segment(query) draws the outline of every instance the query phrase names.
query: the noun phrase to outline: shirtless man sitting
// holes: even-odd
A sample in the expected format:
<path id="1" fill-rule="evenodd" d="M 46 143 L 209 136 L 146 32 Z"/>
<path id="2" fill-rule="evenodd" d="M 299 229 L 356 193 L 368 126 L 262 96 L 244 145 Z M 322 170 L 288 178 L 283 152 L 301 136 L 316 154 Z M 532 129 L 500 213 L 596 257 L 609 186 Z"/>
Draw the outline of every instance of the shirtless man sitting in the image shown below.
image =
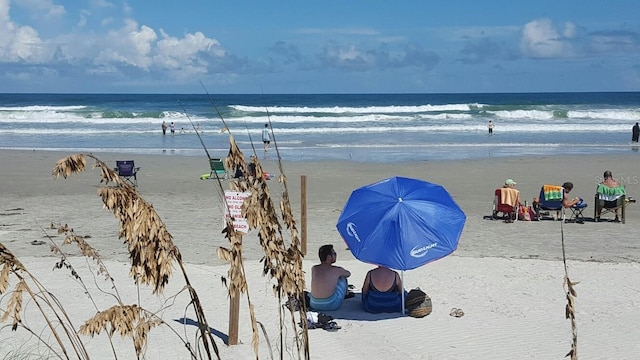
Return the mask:
<path id="1" fill-rule="evenodd" d="M 347 278 L 352 274 L 349 271 L 341 267 L 332 265 L 336 262 L 336 253 L 332 245 L 322 245 L 319 250 L 319 258 L 321 263 L 312 267 L 312 275 L 310 301 L 310 307 L 316 311 L 325 311 L 336 310 L 340 307 L 345 296 L 348 290 Z"/>
<path id="2" fill-rule="evenodd" d="M 599 183 L 610 189 L 614 189 L 611 194 L 609 200 L 605 200 L 602 207 L 598 206 L 596 208 L 596 216 L 594 220 L 597 222 L 600 221 L 600 217 L 602 210 L 602 208 L 615 209 L 615 217 L 614 221 L 619 222 L 621 212 L 621 208 L 622 207 L 618 206 L 617 198 L 621 195 L 625 194 L 625 189 L 619 182 L 614 179 L 610 170 L 605 170 L 603 177 L 603 182 Z"/>

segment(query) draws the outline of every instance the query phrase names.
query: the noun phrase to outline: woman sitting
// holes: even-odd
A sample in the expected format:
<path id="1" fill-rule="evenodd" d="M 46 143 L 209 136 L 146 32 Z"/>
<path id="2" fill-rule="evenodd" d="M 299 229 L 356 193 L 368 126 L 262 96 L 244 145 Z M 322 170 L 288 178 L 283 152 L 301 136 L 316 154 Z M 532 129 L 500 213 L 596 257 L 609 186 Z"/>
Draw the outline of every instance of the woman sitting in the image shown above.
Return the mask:
<path id="1" fill-rule="evenodd" d="M 392 312 L 402 312 L 402 297 L 403 285 L 401 279 L 395 271 L 383 266 L 378 266 L 377 268 L 369 271 L 366 276 L 362 288 L 362 299 L 364 310 L 371 313 Z"/>

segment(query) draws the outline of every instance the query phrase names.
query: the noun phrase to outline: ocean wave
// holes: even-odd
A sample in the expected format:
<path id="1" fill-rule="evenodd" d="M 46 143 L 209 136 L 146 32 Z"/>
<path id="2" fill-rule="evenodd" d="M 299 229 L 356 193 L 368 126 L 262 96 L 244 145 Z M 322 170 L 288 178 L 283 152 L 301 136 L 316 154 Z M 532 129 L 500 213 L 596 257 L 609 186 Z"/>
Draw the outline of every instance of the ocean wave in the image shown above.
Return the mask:
<path id="1" fill-rule="evenodd" d="M 211 119 L 195 115 L 186 116 L 185 114 L 176 112 L 146 113 L 99 112 L 93 112 L 81 114 L 77 113 L 43 112 L 13 112 L 11 113 L 0 113 L 0 123 L 24 123 L 45 124 L 84 123 L 90 125 L 95 124 L 99 125 L 120 124 L 158 124 L 158 127 L 164 121 L 169 121 L 188 123 L 190 118 L 193 122 L 204 122 Z"/>
<path id="2" fill-rule="evenodd" d="M 640 121 L 640 110 L 629 109 L 623 110 L 619 110 L 608 109 L 604 110 L 583 110 L 567 111 L 567 117 L 573 119 L 592 119 L 613 120 L 636 121 Z"/>
<path id="3" fill-rule="evenodd" d="M 45 112 L 52 111 L 67 111 L 82 110 L 87 108 L 87 106 L 80 105 L 62 106 L 33 105 L 29 106 L 14 106 L 4 107 L 0 106 L 0 112 L 8 111 L 23 112 L 28 112 L 41 111 Z"/>
<path id="4" fill-rule="evenodd" d="M 428 105 L 406 106 L 378 106 L 356 107 L 343 107 L 339 106 L 333 107 L 294 107 L 278 106 L 268 107 L 237 105 L 229 105 L 230 108 L 239 111 L 253 113 L 282 113 L 328 113 L 332 114 L 341 113 L 357 113 L 361 114 L 376 113 L 386 114 L 399 113 L 415 113 L 432 112 L 455 111 L 469 111 L 473 109 L 480 109 L 485 105 L 481 104 L 446 104 L 444 105 Z"/>
<path id="5" fill-rule="evenodd" d="M 397 126 L 399 124 L 385 124 L 381 126 L 341 126 L 285 128 L 276 126 L 273 130 L 275 134 L 296 135 L 323 134 L 362 134 L 399 133 L 413 133 L 417 132 L 458 134 L 470 132 L 483 133 L 487 131 L 486 123 L 477 123 L 470 124 L 441 124 L 435 123 L 429 124 Z M 15 134 L 30 134 L 34 135 L 43 134 L 93 135 L 104 134 L 151 134 L 158 135 L 159 127 L 155 125 L 142 128 L 129 126 L 125 127 L 59 127 L 55 128 L 23 127 L 14 128 L 6 127 L 0 128 L 0 135 Z M 553 125 L 553 133 L 623 133 L 630 132 L 630 127 L 625 124 L 612 124 L 584 123 L 574 124 L 567 123 Z M 550 129 L 549 124 L 524 124 L 513 123 L 509 124 L 500 124 L 495 128 L 494 133 L 549 133 Z M 255 136 L 260 135 L 261 128 L 248 129 L 245 127 L 228 124 L 231 133 L 243 135 L 249 133 Z M 215 134 L 225 135 L 220 131 L 221 126 L 207 127 L 201 126 L 201 132 L 208 135 Z M 176 129 L 178 134 L 183 128 L 187 134 L 194 133 L 193 128 L 186 124 L 177 124 Z"/>
<path id="6" fill-rule="evenodd" d="M 621 110 L 609 109 L 587 110 L 547 110 L 521 109 L 517 110 L 486 111 L 487 114 L 491 114 L 499 119 L 524 120 L 542 120 L 565 119 L 606 120 L 640 121 L 640 110 L 634 109 L 625 109 Z"/>

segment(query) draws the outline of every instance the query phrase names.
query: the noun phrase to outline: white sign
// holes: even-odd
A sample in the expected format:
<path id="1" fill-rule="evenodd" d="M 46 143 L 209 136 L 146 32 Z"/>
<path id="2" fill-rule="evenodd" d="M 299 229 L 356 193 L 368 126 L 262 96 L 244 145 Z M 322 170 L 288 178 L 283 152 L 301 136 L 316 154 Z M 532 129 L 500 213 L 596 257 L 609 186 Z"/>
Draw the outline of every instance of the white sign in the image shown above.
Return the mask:
<path id="1" fill-rule="evenodd" d="M 227 206 L 225 208 L 225 221 L 230 217 L 234 218 L 233 225 L 235 231 L 238 231 L 246 234 L 249 230 L 248 222 L 247 222 L 246 218 L 243 218 L 241 212 L 243 203 L 245 198 L 249 197 L 252 194 L 249 192 L 240 192 L 229 190 L 225 190 L 225 197 Z"/>

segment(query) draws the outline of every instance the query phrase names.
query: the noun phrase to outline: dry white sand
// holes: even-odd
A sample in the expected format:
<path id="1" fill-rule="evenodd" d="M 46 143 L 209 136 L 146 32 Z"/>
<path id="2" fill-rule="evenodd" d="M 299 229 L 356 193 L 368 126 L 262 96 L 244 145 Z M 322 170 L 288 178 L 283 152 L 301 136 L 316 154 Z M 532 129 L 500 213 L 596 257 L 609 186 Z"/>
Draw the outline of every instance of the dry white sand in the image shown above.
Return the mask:
<path id="1" fill-rule="evenodd" d="M 300 175 L 307 175 L 308 229 L 308 255 L 305 261 L 306 270 L 316 262 L 319 245 L 333 243 L 338 251 L 338 263 L 352 271 L 351 283 L 359 287 L 370 265 L 354 260 L 335 230 L 335 223 L 350 192 L 357 187 L 394 175 L 415 177 L 444 185 L 469 217 L 457 251 L 449 257 L 405 273 L 406 287 L 421 287 L 433 298 L 433 314 L 421 319 L 364 313 L 359 306 L 359 296 L 345 301 L 341 310 L 331 313 L 342 328 L 336 332 L 310 330 L 311 359 L 358 359 L 367 357 L 385 359 L 560 359 L 570 350 L 571 330 L 569 321 L 564 318 L 565 304 L 561 239 L 562 228 L 567 251 L 569 275 L 572 281 L 578 281 L 576 310 L 579 357 L 590 359 L 635 359 L 640 351 L 636 326 L 640 318 L 636 299 L 639 295 L 637 230 L 640 219 L 640 204 L 629 205 L 626 224 L 605 223 L 563 224 L 553 221 L 507 223 L 483 219 L 490 214 L 494 190 L 508 177 L 516 180 L 525 200 L 537 196 L 542 183 L 574 182 L 574 193 L 592 204 L 595 187 L 605 169 L 611 170 L 632 196 L 639 194 L 638 153 L 623 156 L 522 158 L 392 164 L 365 164 L 349 162 L 284 163 L 294 210 L 300 209 Z M 47 228 L 50 223 L 68 223 L 78 234 L 91 236 L 88 240 L 108 262 L 125 302 L 135 303 L 140 295 L 142 306 L 159 314 L 192 343 L 196 326 L 183 327 L 171 319 L 193 318 L 186 294 L 171 298 L 185 285 L 180 276 L 174 277 L 160 299 L 143 288 L 139 294 L 128 277 L 127 253 L 118 237 L 117 223 L 96 195 L 99 177 L 96 171 L 53 181 L 50 173 L 56 161 L 69 153 L 0 151 L 0 242 L 13 252 L 71 311 L 77 327 L 96 311 L 65 270 L 51 270 L 56 260 L 50 253 L 45 232 L 58 242 L 63 239 Z M 204 303 L 209 324 L 224 335 L 228 328 L 228 299 L 219 277 L 226 275 L 228 266 L 216 258 L 216 247 L 228 245 L 221 233 L 223 206 L 215 182 L 198 180 L 200 175 L 209 171 L 206 158 L 97 154 L 105 163 L 132 157 L 142 168 L 138 176 L 140 194 L 160 213 L 188 265 L 188 273 Z M 261 250 L 253 233 L 245 236 L 244 249 L 251 300 L 276 352 L 279 345 L 277 328 L 279 304 L 272 294 L 270 281 L 261 276 Z M 187 358 L 187 353 L 175 334 L 162 327 L 151 332 L 146 358 Z M 252 358 L 251 332 L 245 300 L 241 301 L 240 346 L 227 346 L 218 340 L 222 358 Z M 0 357 L 9 352 L 44 354 L 24 332 L 13 333 L 7 326 L 0 330 Z M 92 358 L 109 357 L 109 347 L 104 338 L 86 339 Z M 40 331 L 43 327 L 32 304 L 27 304 L 24 321 Z M 119 341 L 119 359 L 135 358 L 130 341 Z M 73 258 L 86 283 L 95 286 L 84 259 Z M 112 298 L 95 292 L 100 307 L 114 305 Z M 284 336 L 288 353 L 295 351 L 291 331 Z M 448 315 L 452 307 L 462 308 L 466 315 L 458 319 Z M 260 358 L 269 358 L 266 341 L 261 335 Z M 271 192 L 278 200 L 282 185 L 271 180 Z M 271 173 L 277 173 L 277 165 L 269 160 L 263 166 Z M 6 309 L 6 296 L 0 300 L 0 309 Z M 584 214 L 593 216 L 591 206 Z"/>

